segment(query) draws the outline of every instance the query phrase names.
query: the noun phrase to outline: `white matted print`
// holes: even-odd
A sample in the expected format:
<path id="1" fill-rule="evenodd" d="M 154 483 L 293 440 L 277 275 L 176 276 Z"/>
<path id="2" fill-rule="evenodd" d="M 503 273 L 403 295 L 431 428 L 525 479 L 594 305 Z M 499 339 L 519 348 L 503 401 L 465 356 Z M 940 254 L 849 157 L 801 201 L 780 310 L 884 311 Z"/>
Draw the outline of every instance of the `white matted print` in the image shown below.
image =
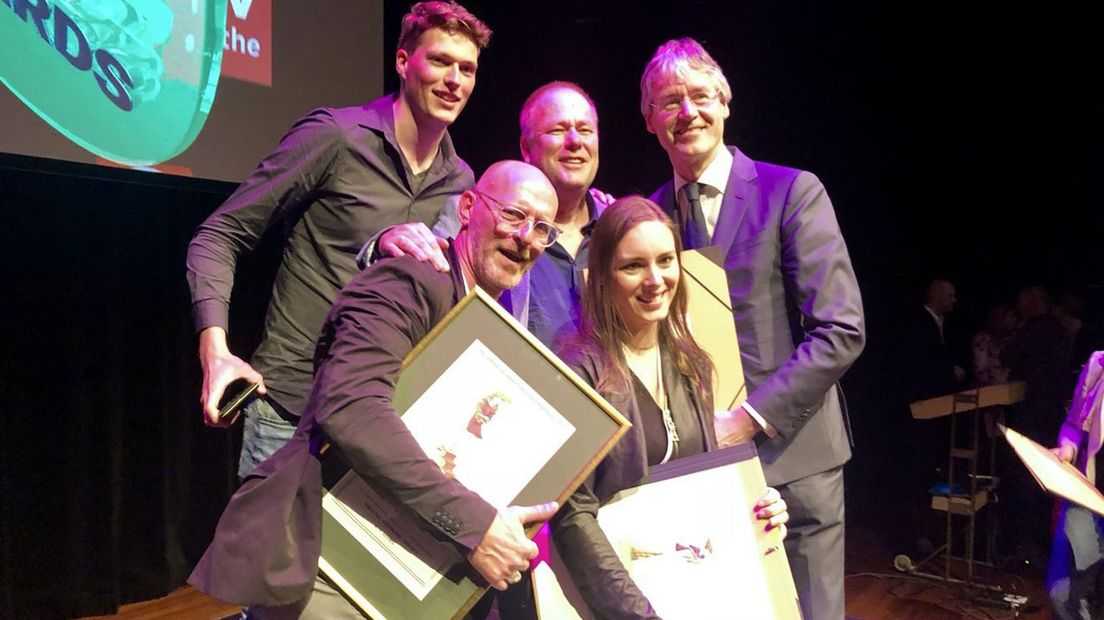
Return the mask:
<path id="1" fill-rule="evenodd" d="M 575 427 L 477 338 L 411 406 L 403 416 L 403 421 L 428 456 L 436 461 L 443 471 L 497 507 L 505 508 L 552 458 L 575 432 Z"/>
<path id="2" fill-rule="evenodd" d="M 385 500 L 367 483 L 353 472 L 349 473 L 323 497 L 323 508 L 405 586 L 418 600 L 423 600 L 442 578 L 451 560 L 431 534 L 410 520 L 407 514 L 395 509 L 393 504 Z M 331 568 L 324 572 L 332 578 L 342 578 Z M 360 600 L 361 606 L 368 604 L 366 600 Z"/>
<path id="3" fill-rule="evenodd" d="M 504 508 L 555 455 L 576 430 L 573 426 L 479 340 L 475 340 L 401 417 L 427 455 L 445 472 L 497 507 Z M 449 556 L 442 553 L 433 536 L 398 511 L 357 475 L 350 472 L 323 497 L 323 509 L 356 538 L 385 567 L 419 600 L 423 600 L 440 580 L 449 563 Z M 341 578 L 331 569 L 325 572 L 333 578 Z"/>
<path id="4" fill-rule="evenodd" d="M 774 614 L 768 597 L 769 585 L 761 566 L 753 509 L 756 498 L 745 496 L 743 486 L 734 484 L 734 464 L 657 482 L 624 491 L 599 510 L 599 523 L 633 580 L 663 618 L 703 620 L 741 618 L 773 618 Z M 742 596 L 733 596 L 738 589 Z"/>

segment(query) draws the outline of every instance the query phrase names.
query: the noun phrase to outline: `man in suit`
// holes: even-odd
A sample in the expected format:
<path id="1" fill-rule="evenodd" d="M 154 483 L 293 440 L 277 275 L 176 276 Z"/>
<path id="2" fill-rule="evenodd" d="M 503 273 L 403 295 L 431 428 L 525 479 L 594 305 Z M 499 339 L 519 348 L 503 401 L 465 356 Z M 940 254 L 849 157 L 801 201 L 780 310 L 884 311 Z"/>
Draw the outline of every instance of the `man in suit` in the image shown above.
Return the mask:
<path id="1" fill-rule="evenodd" d="M 900 331 L 900 375 L 904 397 L 911 402 L 949 394 L 965 388 L 965 370 L 954 360 L 961 348 L 953 345 L 960 340 L 955 337 L 954 320 L 950 315 L 957 305 L 956 287 L 949 280 L 937 276 L 929 281 L 925 290 L 923 306 L 914 306 L 905 316 Z M 894 544 L 906 553 L 918 552 L 926 556 L 931 548 L 931 541 L 944 538 L 945 525 L 944 516 L 929 509 L 933 485 L 947 483 L 947 459 L 951 421 L 950 416 L 924 420 L 913 419 L 905 409 L 899 414 L 906 416 L 907 441 L 905 457 L 910 465 L 901 501 L 904 509 Z"/>
<path id="2" fill-rule="evenodd" d="M 316 579 L 321 541 L 321 445 L 326 441 L 345 464 L 381 492 L 408 506 L 419 518 L 416 523 L 438 537 L 455 543 L 457 562 L 465 560 L 498 590 L 520 581 L 537 549 L 521 529 L 525 523 L 549 518 L 557 508 L 555 503 L 534 507 L 513 507 L 500 511 L 442 471 L 424 452 L 393 409 L 391 398 L 403 360 L 473 285 L 496 297 L 514 285 L 555 238 L 556 193 L 540 170 L 521 162 L 509 161 L 491 165 L 474 189 L 462 193 L 458 207 L 461 229 L 446 255 L 452 267 L 446 274 L 408 257 L 383 260 L 356 275 L 339 294 L 324 324 L 315 357 L 316 374 L 303 415 L 290 441 L 248 475 L 221 518 L 213 540 L 188 582 L 213 597 L 240 604 L 261 606 L 260 617 L 315 618 L 356 617 L 357 613 L 325 580 Z"/>
<path id="3" fill-rule="evenodd" d="M 920 400 L 950 393 L 961 387 L 966 377 L 964 367 L 957 362 L 958 347 L 953 343 L 952 330 L 948 328 L 948 317 L 957 304 L 956 289 L 953 283 L 943 278 L 934 278 L 928 283 L 923 308 L 916 311 L 906 335 L 907 346 L 905 356 L 909 401 Z"/>
<path id="4" fill-rule="evenodd" d="M 679 223 L 686 247 L 719 246 L 723 254 L 749 397 L 719 421 L 718 437 L 756 441 L 768 484 L 777 487 L 790 508 L 790 529 L 785 544 L 805 618 L 844 618 L 844 508 L 842 467 L 851 455 L 849 435 L 837 383 L 864 347 L 864 321 L 858 285 L 830 202 L 821 182 L 811 173 L 751 160 L 740 151 L 723 143 L 724 124 L 732 92 L 718 64 L 695 40 L 684 38 L 661 45 L 645 69 L 641 81 L 641 113 L 670 159 L 674 176 L 651 197 Z"/>

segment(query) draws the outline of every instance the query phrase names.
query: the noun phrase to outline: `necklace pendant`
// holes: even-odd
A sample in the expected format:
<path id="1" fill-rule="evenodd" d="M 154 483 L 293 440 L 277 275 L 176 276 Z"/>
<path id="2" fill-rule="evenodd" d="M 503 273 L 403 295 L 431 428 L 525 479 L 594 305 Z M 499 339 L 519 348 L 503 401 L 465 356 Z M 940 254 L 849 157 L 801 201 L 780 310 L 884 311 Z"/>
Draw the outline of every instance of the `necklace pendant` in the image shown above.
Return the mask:
<path id="1" fill-rule="evenodd" d="M 664 408 L 662 412 L 664 422 L 670 438 L 673 443 L 677 444 L 679 440 L 678 432 L 669 409 Z"/>

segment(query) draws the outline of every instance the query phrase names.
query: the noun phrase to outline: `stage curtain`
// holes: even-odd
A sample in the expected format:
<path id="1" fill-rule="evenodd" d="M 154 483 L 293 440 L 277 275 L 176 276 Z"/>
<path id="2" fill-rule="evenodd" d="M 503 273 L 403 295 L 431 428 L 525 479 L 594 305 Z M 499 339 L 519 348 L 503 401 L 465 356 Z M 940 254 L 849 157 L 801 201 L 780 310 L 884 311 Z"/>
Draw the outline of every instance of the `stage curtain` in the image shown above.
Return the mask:
<path id="1" fill-rule="evenodd" d="M 121 171 L 106 178 L 92 169 L 55 166 L 44 160 L 0 160 L 0 330 L 0 574 L 0 618 L 64 618 L 114 613 L 121 604 L 162 596 L 182 584 L 206 545 L 226 501 L 237 484 L 235 473 L 240 430 L 209 429 L 202 424 L 198 402 L 200 376 L 185 277 L 185 250 L 196 225 L 228 195 L 232 185 L 145 177 L 143 172 Z M 239 350 L 252 351 L 263 314 L 270 264 L 255 259 L 238 287 L 250 289 L 232 315 L 231 342 Z"/>

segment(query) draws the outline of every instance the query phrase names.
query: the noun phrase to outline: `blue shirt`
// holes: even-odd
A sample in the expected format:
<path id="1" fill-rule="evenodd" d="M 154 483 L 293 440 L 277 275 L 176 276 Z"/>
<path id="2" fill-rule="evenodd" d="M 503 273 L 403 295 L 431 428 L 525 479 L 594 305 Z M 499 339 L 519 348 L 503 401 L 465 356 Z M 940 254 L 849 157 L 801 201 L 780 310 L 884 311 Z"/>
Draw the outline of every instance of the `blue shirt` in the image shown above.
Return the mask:
<path id="1" fill-rule="evenodd" d="M 544 344 L 552 348 L 557 337 L 572 333 L 578 328 L 581 314 L 581 300 L 584 284 L 583 271 L 587 268 L 590 235 L 597 216 L 597 209 L 588 194 L 587 204 L 591 217 L 589 223 L 582 229 L 583 239 L 574 258 L 558 242 L 547 248 L 530 270 L 530 287 L 528 321 L 529 330 Z"/>

